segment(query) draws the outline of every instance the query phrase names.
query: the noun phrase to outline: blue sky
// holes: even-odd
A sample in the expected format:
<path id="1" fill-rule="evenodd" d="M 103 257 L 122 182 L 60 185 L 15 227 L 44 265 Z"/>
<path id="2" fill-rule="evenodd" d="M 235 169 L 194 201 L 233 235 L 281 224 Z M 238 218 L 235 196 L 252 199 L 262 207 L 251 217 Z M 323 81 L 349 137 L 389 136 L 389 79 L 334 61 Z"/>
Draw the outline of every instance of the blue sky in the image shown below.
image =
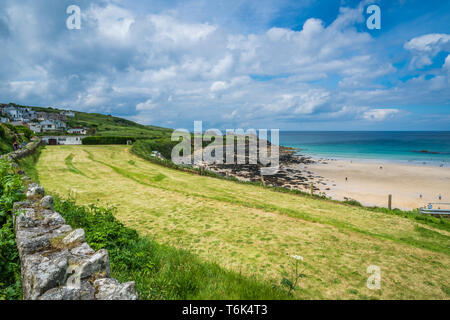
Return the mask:
<path id="1" fill-rule="evenodd" d="M 113 0 L 83 1 L 0 0 L 0 102 L 14 102 L 27 105 L 50 106 L 117 115 L 142 123 L 168 127 L 192 129 L 194 120 L 203 120 L 205 128 L 278 128 L 282 130 L 450 130 L 450 1 L 432 0 L 371 0 L 239 1 L 235 0 L 221 1 L 203 0 L 163 1 Z M 366 7 L 376 3 L 381 9 L 381 30 L 369 30 L 366 26 Z M 77 4 L 81 10 L 81 30 L 67 30 L 66 25 L 66 7 Z"/>

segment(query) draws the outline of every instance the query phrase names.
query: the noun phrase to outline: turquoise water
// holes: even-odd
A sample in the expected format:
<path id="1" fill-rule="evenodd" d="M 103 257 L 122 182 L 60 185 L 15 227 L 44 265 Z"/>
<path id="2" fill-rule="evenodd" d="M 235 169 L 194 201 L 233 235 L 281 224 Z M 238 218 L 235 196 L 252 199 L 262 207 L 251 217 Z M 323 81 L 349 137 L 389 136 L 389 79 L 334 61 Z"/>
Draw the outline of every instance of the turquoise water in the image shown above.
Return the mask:
<path id="1" fill-rule="evenodd" d="M 342 158 L 349 159 L 386 160 L 391 161 L 414 162 L 426 163 L 432 165 L 438 165 L 443 164 L 446 166 L 450 165 L 450 131 L 440 132 L 306 132 L 282 131 L 280 134 L 280 145 L 291 147 L 300 148 L 300 153 L 314 157 L 320 157 L 338 159 Z M 417 152 L 424 150 L 434 153 L 433 154 Z"/>

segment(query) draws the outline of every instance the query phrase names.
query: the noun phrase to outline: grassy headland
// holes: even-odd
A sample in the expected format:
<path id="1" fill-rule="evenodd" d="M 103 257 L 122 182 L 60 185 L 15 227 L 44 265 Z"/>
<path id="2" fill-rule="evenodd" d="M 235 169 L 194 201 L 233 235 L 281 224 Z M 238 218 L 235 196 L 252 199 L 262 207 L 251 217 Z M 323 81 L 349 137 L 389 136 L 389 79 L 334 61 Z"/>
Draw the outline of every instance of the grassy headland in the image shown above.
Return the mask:
<path id="1" fill-rule="evenodd" d="M 71 127 L 83 127 L 90 129 L 89 133 L 101 136 L 124 136 L 140 138 L 151 138 L 170 137 L 172 129 L 146 125 L 142 125 L 132 121 L 117 117 L 96 113 L 89 113 L 74 111 L 76 117 L 72 118 L 68 117 L 66 123 Z M 33 110 L 52 113 L 57 113 L 65 111 L 53 108 L 31 107 Z"/>

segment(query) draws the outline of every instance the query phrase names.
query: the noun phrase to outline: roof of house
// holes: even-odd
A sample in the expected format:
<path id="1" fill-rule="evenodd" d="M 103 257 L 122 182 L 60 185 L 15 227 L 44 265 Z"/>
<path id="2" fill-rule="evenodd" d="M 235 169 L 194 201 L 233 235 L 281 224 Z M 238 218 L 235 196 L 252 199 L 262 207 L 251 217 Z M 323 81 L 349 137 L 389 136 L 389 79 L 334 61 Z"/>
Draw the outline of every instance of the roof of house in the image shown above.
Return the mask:
<path id="1" fill-rule="evenodd" d="M 54 121 L 50 120 L 45 120 L 40 122 L 41 125 L 50 124 L 54 124 Z"/>

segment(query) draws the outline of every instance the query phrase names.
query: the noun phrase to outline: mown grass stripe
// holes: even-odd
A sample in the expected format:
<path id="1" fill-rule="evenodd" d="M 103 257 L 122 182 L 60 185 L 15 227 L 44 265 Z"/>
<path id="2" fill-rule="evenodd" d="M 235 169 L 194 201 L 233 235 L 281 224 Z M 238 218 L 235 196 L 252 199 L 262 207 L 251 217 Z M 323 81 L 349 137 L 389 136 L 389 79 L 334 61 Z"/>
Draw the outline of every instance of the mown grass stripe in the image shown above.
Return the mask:
<path id="1" fill-rule="evenodd" d="M 83 172 L 76 167 L 73 163 L 74 154 L 70 153 L 65 159 L 65 163 L 69 171 L 75 174 L 78 174 L 83 176 L 89 179 L 93 179 L 92 178 L 88 176 Z"/>
<path id="2" fill-rule="evenodd" d="M 417 240 L 411 237 L 403 237 L 399 238 L 386 234 L 375 233 L 360 229 L 350 224 L 328 218 L 329 219 L 319 219 L 303 211 L 290 209 L 267 204 L 260 204 L 243 201 L 234 198 L 220 197 L 215 196 L 213 197 L 193 192 L 182 191 L 172 188 L 162 186 L 158 184 L 146 182 L 141 179 L 144 175 L 128 171 L 109 164 L 102 161 L 96 160 L 91 152 L 84 150 L 88 155 L 89 159 L 110 168 L 120 175 L 142 185 L 160 189 L 166 191 L 178 193 L 187 196 L 200 198 L 204 199 L 229 203 L 242 206 L 242 207 L 258 209 L 268 212 L 282 214 L 310 222 L 330 225 L 335 227 L 340 231 L 346 230 L 354 232 L 384 240 L 392 241 L 401 244 L 409 245 L 418 248 L 446 254 L 450 256 L 450 248 L 444 245 L 450 241 L 450 237 L 436 232 L 433 233 L 433 238 L 440 238 L 444 244 L 441 245 L 439 241 L 434 241 L 429 243 Z"/>

